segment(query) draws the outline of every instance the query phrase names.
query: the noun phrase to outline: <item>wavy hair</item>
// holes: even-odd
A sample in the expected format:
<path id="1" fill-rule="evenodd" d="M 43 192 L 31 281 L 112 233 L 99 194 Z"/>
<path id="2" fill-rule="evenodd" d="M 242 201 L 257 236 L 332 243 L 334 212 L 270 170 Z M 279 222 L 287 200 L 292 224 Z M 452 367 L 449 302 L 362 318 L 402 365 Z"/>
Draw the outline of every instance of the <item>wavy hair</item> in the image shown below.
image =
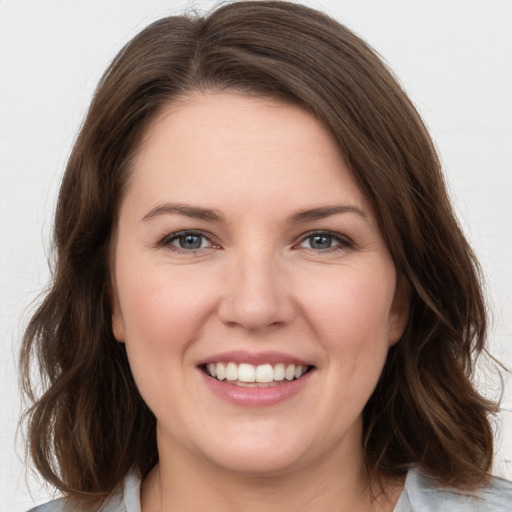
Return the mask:
<path id="1" fill-rule="evenodd" d="M 485 349 L 486 317 L 477 261 L 458 224 L 447 195 L 438 156 L 421 118 L 385 64 L 365 42 L 330 17 L 302 5 L 277 1 L 243 1 L 219 7 L 206 16 L 170 16 L 149 25 L 121 50 L 102 77 L 69 159 L 62 182 L 55 216 L 54 239 L 56 258 L 52 281 L 46 296 L 25 330 L 20 363 L 24 389 L 34 404 L 25 415 L 31 458 L 45 479 L 71 497 L 85 498 L 108 494 L 135 465 L 145 476 L 158 459 L 154 416 L 141 399 L 131 374 L 124 347 L 112 334 L 110 303 L 110 247 L 131 164 L 146 128 L 164 106 L 194 90 L 226 90 L 291 100 L 319 118 L 331 130 L 356 180 L 373 205 L 383 235 L 398 271 L 409 281 L 411 300 L 409 320 L 402 338 L 390 349 L 382 376 L 364 411 L 363 449 L 368 475 L 398 475 L 416 464 L 443 484 L 470 489 L 485 483 L 493 456 L 493 435 L 488 416 L 496 407 L 476 391 L 471 380 L 476 356 Z M 43 382 L 43 393 L 36 394 L 37 382 Z M 32 377 L 34 367 L 40 371 L 35 383 Z"/>

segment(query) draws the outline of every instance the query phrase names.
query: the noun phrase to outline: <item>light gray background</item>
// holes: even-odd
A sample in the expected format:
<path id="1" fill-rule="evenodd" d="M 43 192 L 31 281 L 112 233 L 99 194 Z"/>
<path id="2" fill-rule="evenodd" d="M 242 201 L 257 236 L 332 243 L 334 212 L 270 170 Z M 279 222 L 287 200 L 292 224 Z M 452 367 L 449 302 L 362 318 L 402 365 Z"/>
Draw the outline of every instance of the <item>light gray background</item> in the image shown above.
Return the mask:
<path id="1" fill-rule="evenodd" d="M 21 331 L 35 300 L 49 278 L 47 262 L 53 210 L 58 186 L 72 143 L 100 75 L 120 47 L 153 19 L 192 8 L 211 7 L 215 2 L 188 2 L 168 0 L 0 0 L 0 342 L 0 510 L 20 512 L 47 499 L 50 494 L 28 475 L 23 460 L 23 444 L 19 438 L 15 449 L 15 431 L 22 404 L 17 389 L 16 363 Z M 370 42 L 389 63 L 412 98 L 433 134 L 446 170 L 448 184 L 461 221 L 484 267 L 494 320 L 490 338 L 493 353 L 512 368 L 512 163 L 512 0 L 316 0 L 308 3 L 332 14 Z M 499 420 L 496 473 L 512 479 L 512 397 L 508 383 Z M 481 385 L 484 392 L 495 393 L 499 383 L 496 378 Z"/>

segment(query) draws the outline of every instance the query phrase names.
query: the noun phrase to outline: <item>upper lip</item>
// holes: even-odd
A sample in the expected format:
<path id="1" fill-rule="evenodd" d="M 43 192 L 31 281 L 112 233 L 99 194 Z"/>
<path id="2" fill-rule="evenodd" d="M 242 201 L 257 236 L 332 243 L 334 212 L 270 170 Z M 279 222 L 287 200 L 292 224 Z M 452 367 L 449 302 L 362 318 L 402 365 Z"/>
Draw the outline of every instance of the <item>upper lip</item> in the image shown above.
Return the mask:
<path id="1" fill-rule="evenodd" d="M 272 365 L 280 363 L 310 366 L 310 364 L 302 359 L 292 355 L 280 352 L 273 351 L 253 352 L 238 350 L 216 354 L 201 361 L 199 365 L 224 362 L 233 362 L 237 364 L 245 363 L 255 365 L 270 364 Z"/>

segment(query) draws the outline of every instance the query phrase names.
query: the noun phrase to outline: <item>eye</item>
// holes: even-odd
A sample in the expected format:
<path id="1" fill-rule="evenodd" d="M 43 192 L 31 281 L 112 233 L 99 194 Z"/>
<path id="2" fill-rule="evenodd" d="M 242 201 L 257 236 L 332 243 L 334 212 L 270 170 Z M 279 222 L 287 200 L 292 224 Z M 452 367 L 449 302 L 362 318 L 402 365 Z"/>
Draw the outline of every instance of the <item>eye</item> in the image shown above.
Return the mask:
<path id="1" fill-rule="evenodd" d="M 326 251 L 348 248 L 351 244 L 346 238 L 338 234 L 327 232 L 316 232 L 308 234 L 299 244 L 298 247 L 320 251 Z"/>
<path id="2" fill-rule="evenodd" d="M 180 232 L 174 233 L 167 236 L 161 241 L 159 245 L 165 247 L 165 246 L 173 248 L 183 251 L 196 251 L 214 246 L 204 233 L 197 231 L 182 231 Z"/>

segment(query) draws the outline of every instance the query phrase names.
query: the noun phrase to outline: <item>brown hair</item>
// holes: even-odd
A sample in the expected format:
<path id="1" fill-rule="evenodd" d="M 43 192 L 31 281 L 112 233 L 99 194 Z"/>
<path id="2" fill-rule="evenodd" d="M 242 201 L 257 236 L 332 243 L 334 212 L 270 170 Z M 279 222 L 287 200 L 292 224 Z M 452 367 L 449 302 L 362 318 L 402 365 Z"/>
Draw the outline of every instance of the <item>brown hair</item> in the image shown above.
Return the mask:
<path id="1" fill-rule="evenodd" d="M 364 411 L 364 453 L 368 475 L 397 475 L 416 464 L 443 484 L 474 489 L 485 482 L 493 457 L 493 438 L 488 416 L 495 406 L 478 394 L 471 382 L 474 359 L 485 347 L 486 321 L 477 262 L 452 212 L 435 149 L 418 113 L 384 64 L 369 46 L 345 27 L 326 16 L 307 7 L 285 2 L 247 1 L 222 6 L 205 17 L 178 16 L 161 19 L 143 30 L 118 54 L 102 78 L 67 165 L 60 192 L 55 219 L 56 266 L 50 290 L 26 329 L 21 356 L 24 389 L 35 403 L 27 414 L 30 453 L 41 475 L 70 496 L 87 497 L 109 493 L 134 465 L 145 475 L 158 460 L 154 417 L 139 396 L 130 371 L 123 343 L 117 343 L 111 331 L 109 249 L 130 165 L 144 130 L 165 104 L 194 90 L 215 88 L 294 100 L 329 126 L 350 166 L 353 175 L 373 205 L 397 269 L 409 280 L 411 301 L 408 324 L 400 341 L 391 348 L 382 376 Z M 36 398 L 30 376 L 32 361 L 38 366 L 45 391 Z"/>

